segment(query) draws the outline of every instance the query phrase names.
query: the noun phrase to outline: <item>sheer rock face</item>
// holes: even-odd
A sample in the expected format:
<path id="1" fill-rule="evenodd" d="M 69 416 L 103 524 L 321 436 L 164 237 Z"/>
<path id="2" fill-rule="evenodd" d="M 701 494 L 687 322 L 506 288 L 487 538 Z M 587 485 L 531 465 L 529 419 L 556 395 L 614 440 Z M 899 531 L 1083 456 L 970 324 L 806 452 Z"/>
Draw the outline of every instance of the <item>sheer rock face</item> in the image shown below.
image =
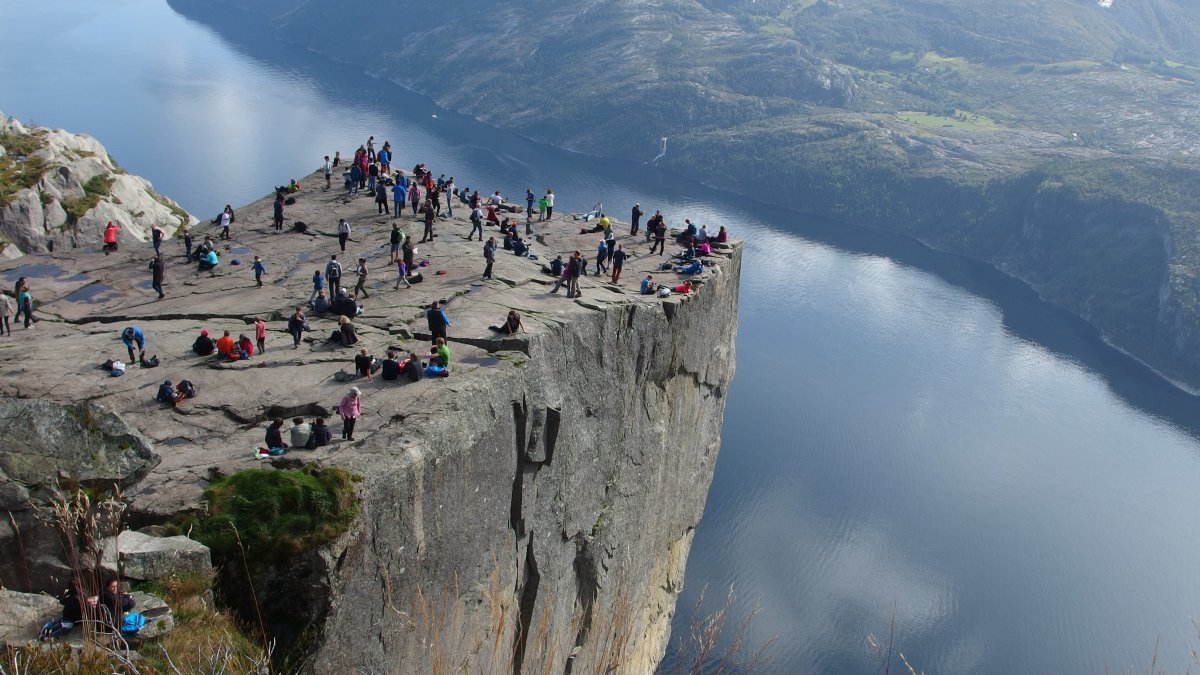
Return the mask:
<path id="1" fill-rule="evenodd" d="M 99 247 L 106 224 L 111 221 L 121 228 L 119 242 L 149 241 L 152 226 L 157 223 L 168 238 L 179 226 L 197 222 L 173 201 L 156 193 L 147 179 L 125 173 L 117 166 L 102 145 L 90 136 L 40 127 L 27 128 L 18 121 L 0 114 L 0 149 L 5 145 L 4 135 L 10 138 L 9 145 L 36 148 L 26 155 L 4 147 L 0 156 L 16 161 L 38 163 L 41 177 L 16 190 L 0 207 L 0 258 L 15 258 L 27 253 L 83 247 Z"/>
<path id="2" fill-rule="evenodd" d="M 271 418 L 327 416 L 336 440 L 341 422 L 330 414 L 352 384 L 362 389 L 362 412 L 352 441 L 288 453 L 282 460 L 345 467 L 361 477 L 362 514 L 348 533 L 331 545 L 288 562 L 254 587 L 264 616 L 301 619 L 280 637 L 310 651 L 308 665 L 313 672 L 431 672 L 435 639 L 441 662 L 471 662 L 471 672 L 563 670 L 575 645 L 578 666 L 615 660 L 601 646 L 619 644 L 629 672 L 649 672 L 662 653 L 692 537 L 711 480 L 727 389 L 733 374 L 741 243 L 734 241 L 711 256 L 712 266 L 690 278 L 697 291 L 663 298 L 637 292 L 643 276 L 673 287 L 683 281 L 640 237 L 617 237 L 629 255 L 620 284 L 592 274 L 581 279 L 583 298 L 554 294 L 542 265 L 556 254 L 594 250 L 599 237 L 568 216 L 538 225 L 537 261 L 498 250 L 493 280 L 482 280 L 481 244 L 466 240 L 466 211 L 437 221 L 435 240 L 419 245 L 424 281 L 397 291 L 386 245 L 393 223 L 412 235 L 422 230 L 418 218 L 378 215 L 370 197 L 348 198 L 309 175 L 284 218 L 309 223 L 306 233 L 271 230 L 271 197 L 238 209 L 232 242 L 219 242 L 221 263 L 215 274 L 197 274 L 175 242 L 166 247 L 165 299 L 146 289 L 148 248 L 123 247 L 109 256 L 80 248 L 0 262 L 0 277 L 29 279 L 42 321 L 0 344 L 0 393 L 21 405 L 59 405 L 38 424 L 51 427 L 71 421 L 61 409 L 83 400 L 119 415 L 145 438 L 161 461 L 123 491 L 134 524 L 162 523 L 181 511 L 202 508 L 202 490 L 217 476 L 268 465 L 253 458 Z M 310 328 L 296 350 L 286 329 L 288 315 L 310 294 L 312 274 L 337 253 L 351 284 L 353 261 L 362 256 L 370 268 L 354 350 L 330 343 L 334 317 L 308 314 Z M 451 377 L 417 381 L 339 380 L 362 346 L 379 359 L 390 349 L 428 355 L 429 335 L 422 308 L 439 299 L 450 319 Z M 255 316 L 267 322 L 267 351 L 231 364 L 190 350 L 200 330 L 252 335 Z M 49 538 L 24 570 L 17 555 L 2 581 L 23 590 L 56 590 L 50 575 L 62 550 Z M 116 378 L 97 367 L 107 359 L 126 357 L 119 335 L 124 325 L 139 325 L 159 368 L 132 367 Z M 18 462 L 21 478 L 0 479 L 0 499 L 19 505 L 30 498 L 37 472 Z M 198 394 L 174 409 L 153 400 L 161 383 L 192 381 Z M 525 330 L 509 337 L 492 330 L 511 308 L 520 311 Z M 340 215 L 354 226 L 346 253 L 340 252 L 334 228 Z M 266 260 L 265 286 L 257 287 L 248 263 L 256 253 Z M 193 232 L 198 242 L 216 230 L 204 223 Z M 0 520 L 0 536 L 15 537 Z"/>
<path id="3" fill-rule="evenodd" d="M 596 308 L 563 316 L 553 331 L 531 338 L 523 364 L 462 387 L 452 409 L 396 416 L 394 433 L 375 438 L 346 462 L 365 476 L 363 516 L 331 573 L 334 600 L 313 670 L 327 673 L 340 664 L 371 672 L 428 672 L 432 652 L 421 645 L 437 631 L 442 662 L 510 665 L 523 660 L 528 672 L 561 672 L 576 642 L 584 645 L 574 662 L 584 672 L 592 672 L 591 660 L 606 657 L 600 646 L 609 631 L 628 636 L 626 672 L 650 672 L 662 652 L 694 527 L 702 511 L 717 452 L 726 390 L 733 374 L 739 253 L 692 298 L 645 304 L 596 299 Z M 413 613 L 425 598 L 429 615 Z"/>

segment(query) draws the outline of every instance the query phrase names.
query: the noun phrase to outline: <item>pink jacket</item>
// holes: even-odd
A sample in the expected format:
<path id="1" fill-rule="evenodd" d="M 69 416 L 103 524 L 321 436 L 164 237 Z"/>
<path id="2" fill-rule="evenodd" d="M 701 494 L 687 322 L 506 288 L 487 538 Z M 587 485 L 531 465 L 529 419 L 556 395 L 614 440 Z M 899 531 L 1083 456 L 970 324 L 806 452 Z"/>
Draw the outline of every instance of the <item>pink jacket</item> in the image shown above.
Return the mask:
<path id="1" fill-rule="evenodd" d="M 265 339 L 266 335 L 266 327 L 265 322 L 256 322 L 255 327 L 255 335 L 256 339 Z"/>
<path id="2" fill-rule="evenodd" d="M 340 416 L 346 418 L 358 418 L 360 415 L 360 402 L 358 397 L 347 394 L 341 401 L 337 407 L 337 411 Z"/>

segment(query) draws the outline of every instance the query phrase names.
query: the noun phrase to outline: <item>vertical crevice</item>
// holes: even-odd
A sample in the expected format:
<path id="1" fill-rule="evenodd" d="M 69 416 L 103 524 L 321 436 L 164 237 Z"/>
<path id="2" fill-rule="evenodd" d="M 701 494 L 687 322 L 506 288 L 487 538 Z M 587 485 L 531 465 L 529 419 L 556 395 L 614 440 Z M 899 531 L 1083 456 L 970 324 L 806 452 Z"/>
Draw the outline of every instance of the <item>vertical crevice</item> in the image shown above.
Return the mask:
<path id="1" fill-rule="evenodd" d="M 599 592 L 599 574 L 589 539 L 580 533 L 575 538 L 577 552 L 573 563 L 576 587 L 576 605 L 579 609 L 581 618 L 574 643 L 575 650 L 582 647 L 588 639 L 594 618 L 594 604 Z M 574 659 L 567 659 L 564 675 L 571 675 L 573 669 Z"/>
<path id="2" fill-rule="evenodd" d="M 516 638 L 516 643 L 513 653 L 513 663 L 512 674 L 519 675 L 522 671 L 522 667 L 529 635 L 536 606 L 540 582 L 540 574 L 534 552 L 533 539 L 531 535 L 527 546 L 523 573 L 524 581 L 519 600 L 519 623 Z"/>

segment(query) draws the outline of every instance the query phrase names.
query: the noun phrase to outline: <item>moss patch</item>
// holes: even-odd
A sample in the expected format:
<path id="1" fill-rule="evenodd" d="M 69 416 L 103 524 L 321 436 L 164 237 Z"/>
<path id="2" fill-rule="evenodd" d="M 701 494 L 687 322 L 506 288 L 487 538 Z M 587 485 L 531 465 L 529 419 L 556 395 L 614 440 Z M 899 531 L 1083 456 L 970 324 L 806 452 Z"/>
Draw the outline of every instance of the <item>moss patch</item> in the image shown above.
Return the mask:
<path id="1" fill-rule="evenodd" d="M 176 526 L 211 548 L 217 558 L 240 557 L 239 538 L 247 559 L 268 561 L 297 554 L 328 542 L 344 533 L 358 513 L 358 504 L 353 485 L 360 479 L 344 469 L 308 467 L 301 470 L 253 469 L 242 471 L 212 483 L 205 491 L 208 514 L 190 517 Z"/>
<path id="2" fill-rule="evenodd" d="M 44 147 L 45 143 L 40 134 L 0 134 L 0 147 L 5 148 L 5 155 L 0 158 L 0 205 L 7 205 L 19 191 L 35 186 L 40 180 L 48 165 L 43 159 L 31 156 L 38 150 Z"/>
<path id="3" fill-rule="evenodd" d="M 115 179 L 111 175 L 101 174 L 93 177 L 83 184 L 84 195 L 79 197 L 68 197 L 63 199 L 61 203 L 68 217 L 68 223 L 74 224 L 99 203 L 101 199 L 109 195 Z"/>

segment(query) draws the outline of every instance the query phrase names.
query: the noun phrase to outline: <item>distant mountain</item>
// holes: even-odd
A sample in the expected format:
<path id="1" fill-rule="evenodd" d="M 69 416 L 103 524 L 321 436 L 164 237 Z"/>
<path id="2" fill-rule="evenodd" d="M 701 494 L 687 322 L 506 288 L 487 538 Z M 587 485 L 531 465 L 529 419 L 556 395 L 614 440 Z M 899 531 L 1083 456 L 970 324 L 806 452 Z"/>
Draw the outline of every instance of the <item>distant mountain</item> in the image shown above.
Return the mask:
<path id="1" fill-rule="evenodd" d="M 432 97 L 441 105 L 555 145 L 593 154 L 651 161 L 669 137 L 668 151 L 658 165 L 761 198 L 852 222 L 909 233 L 932 246 L 985 260 L 1032 284 L 1044 297 L 1090 320 L 1118 345 L 1176 379 L 1200 386 L 1200 204 L 1194 185 L 1200 174 L 1200 9 L 1178 0 L 839 0 L 462 0 L 442 9 L 398 1 L 365 4 L 336 0 L 170 0 L 178 10 L 220 27 L 246 23 L 248 14 L 262 17 L 264 31 Z"/>

